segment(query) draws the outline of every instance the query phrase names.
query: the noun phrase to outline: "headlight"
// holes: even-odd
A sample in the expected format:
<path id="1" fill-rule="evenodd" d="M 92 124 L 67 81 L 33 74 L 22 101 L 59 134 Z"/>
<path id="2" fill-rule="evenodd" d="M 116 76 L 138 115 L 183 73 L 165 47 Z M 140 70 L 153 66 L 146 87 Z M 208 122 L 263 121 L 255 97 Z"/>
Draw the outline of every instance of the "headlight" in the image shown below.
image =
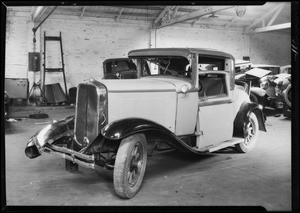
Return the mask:
<path id="1" fill-rule="evenodd" d="M 275 88 L 275 92 L 276 96 L 281 96 L 282 95 L 282 91 L 277 85 Z"/>

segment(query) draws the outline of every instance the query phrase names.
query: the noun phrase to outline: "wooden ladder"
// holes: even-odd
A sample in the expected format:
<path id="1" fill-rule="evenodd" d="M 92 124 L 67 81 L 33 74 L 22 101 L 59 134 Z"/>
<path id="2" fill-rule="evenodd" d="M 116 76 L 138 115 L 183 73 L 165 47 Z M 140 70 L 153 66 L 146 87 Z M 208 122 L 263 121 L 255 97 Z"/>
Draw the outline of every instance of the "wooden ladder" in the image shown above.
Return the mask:
<path id="1" fill-rule="evenodd" d="M 64 56 L 62 42 L 62 38 L 61 31 L 59 36 L 46 36 L 46 32 L 44 30 L 44 50 L 43 57 L 44 55 L 43 72 L 43 77 L 42 88 L 43 86 L 42 93 L 43 94 L 42 96 L 44 104 L 46 102 L 45 95 L 45 85 L 46 73 L 49 72 L 62 72 L 63 76 L 64 85 L 67 102 L 69 102 L 69 99 L 67 89 L 66 81 L 65 70 L 64 65 L 65 67 L 64 61 L 63 54 Z M 47 68 L 46 65 L 47 64 L 46 61 L 47 58 L 46 53 L 46 47 L 47 41 L 59 41 L 60 43 L 60 48 L 62 67 L 60 68 Z"/>

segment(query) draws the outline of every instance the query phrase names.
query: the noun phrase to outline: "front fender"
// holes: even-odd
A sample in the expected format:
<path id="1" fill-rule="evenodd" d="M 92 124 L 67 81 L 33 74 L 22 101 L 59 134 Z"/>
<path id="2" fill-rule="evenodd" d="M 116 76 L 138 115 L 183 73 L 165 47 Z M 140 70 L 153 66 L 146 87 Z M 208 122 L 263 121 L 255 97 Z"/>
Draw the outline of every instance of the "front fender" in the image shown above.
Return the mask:
<path id="1" fill-rule="evenodd" d="M 204 153 L 194 149 L 185 143 L 181 138 L 177 136 L 172 132 L 163 126 L 152 121 L 144 119 L 138 118 L 128 118 L 126 119 L 118 120 L 106 125 L 101 131 L 101 133 L 106 139 L 113 140 L 120 140 L 134 134 L 139 133 L 149 133 L 147 132 L 155 133 L 155 135 L 161 135 L 161 137 L 166 137 L 170 143 L 170 145 L 179 150 L 184 151 L 191 152 L 195 154 L 199 154 Z"/>
<path id="2" fill-rule="evenodd" d="M 160 131 L 164 132 L 168 134 L 170 133 L 170 131 L 164 127 L 152 121 L 144 119 L 138 118 L 126 118 L 128 119 L 124 119 L 118 120 L 106 125 L 103 129 L 102 127 L 101 133 L 104 137 L 110 140 L 120 140 L 134 134 L 146 131 Z"/>
<path id="3" fill-rule="evenodd" d="M 30 138 L 25 149 L 25 153 L 27 157 L 32 158 L 34 158 L 40 155 L 40 151 L 47 143 L 50 144 L 62 138 L 63 137 L 69 137 L 69 138 L 73 137 L 74 129 L 74 120 L 75 116 L 70 116 L 64 119 L 48 125 L 39 131 L 34 135 Z"/>
<path id="4" fill-rule="evenodd" d="M 264 97 L 266 94 L 266 90 L 263 89 L 258 87 L 251 87 L 250 90 L 250 92 L 254 94 L 255 95 L 259 96 L 260 97 Z"/>
<path id="5" fill-rule="evenodd" d="M 259 130 L 264 131 L 266 131 L 265 122 L 266 117 L 265 116 L 262 110 L 263 109 L 260 109 L 258 104 L 253 102 L 244 102 L 241 106 L 237 115 L 234 122 L 235 131 L 234 134 L 236 136 L 242 136 L 243 134 L 243 129 L 247 120 L 248 120 L 250 113 L 253 112 L 256 116 L 258 120 L 259 126 Z"/>

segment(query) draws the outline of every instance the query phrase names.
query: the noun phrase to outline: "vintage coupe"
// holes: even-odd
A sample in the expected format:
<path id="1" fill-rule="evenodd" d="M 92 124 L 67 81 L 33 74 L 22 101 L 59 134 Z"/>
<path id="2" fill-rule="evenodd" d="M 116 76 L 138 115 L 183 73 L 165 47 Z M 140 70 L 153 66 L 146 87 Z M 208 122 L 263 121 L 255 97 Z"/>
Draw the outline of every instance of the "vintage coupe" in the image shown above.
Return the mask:
<path id="1" fill-rule="evenodd" d="M 258 139 L 259 130 L 266 131 L 264 116 L 259 105 L 250 101 L 246 83 L 235 84 L 234 73 L 234 58 L 229 54 L 223 52 L 207 49 L 185 48 L 155 48 L 129 51 L 128 57 L 136 64 L 137 78 L 116 80 L 108 79 L 91 79 L 78 85 L 75 116 L 68 117 L 47 126 L 30 138 L 25 151 L 26 155 L 30 158 L 35 158 L 44 153 L 52 154 L 65 159 L 67 171 L 78 170 L 78 165 L 94 169 L 99 166 L 104 168 L 113 170 L 113 181 L 116 194 L 123 198 L 132 198 L 138 191 L 141 185 L 146 168 L 147 156 L 155 150 L 160 150 L 164 147 L 170 147 L 196 155 L 213 152 L 229 146 L 235 147 L 238 152 L 244 153 L 253 149 Z"/>

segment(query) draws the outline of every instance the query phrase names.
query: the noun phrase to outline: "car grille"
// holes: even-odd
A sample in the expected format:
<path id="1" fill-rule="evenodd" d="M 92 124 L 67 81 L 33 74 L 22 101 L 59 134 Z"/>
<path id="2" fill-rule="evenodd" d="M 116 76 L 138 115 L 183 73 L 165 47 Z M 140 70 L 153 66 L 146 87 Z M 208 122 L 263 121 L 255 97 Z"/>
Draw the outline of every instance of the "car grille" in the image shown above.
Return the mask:
<path id="1" fill-rule="evenodd" d="M 106 121 L 105 110 L 105 94 L 100 95 L 97 86 L 89 84 L 80 84 L 77 89 L 76 111 L 75 122 L 75 140 L 79 145 L 84 146 L 88 144 L 94 140 L 100 133 L 101 128 L 105 125 Z"/>

